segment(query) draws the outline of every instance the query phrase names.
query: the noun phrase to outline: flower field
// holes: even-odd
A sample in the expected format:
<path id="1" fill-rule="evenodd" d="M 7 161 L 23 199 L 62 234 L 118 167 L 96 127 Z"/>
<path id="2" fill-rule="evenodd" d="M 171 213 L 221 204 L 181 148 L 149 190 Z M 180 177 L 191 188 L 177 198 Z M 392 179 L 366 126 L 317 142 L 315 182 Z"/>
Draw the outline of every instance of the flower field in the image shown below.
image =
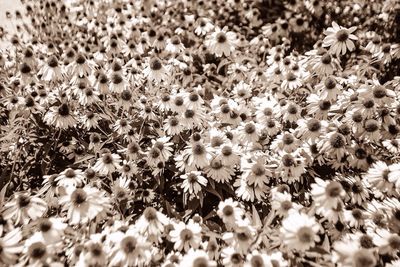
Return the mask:
<path id="1" fill-rule="evenodd" d="M 277 0 L 197 0 L 68 0 L 20 0 L 23 9 L 3 14 L 1 24 L 12 25 L 13 29 L 0 28 L 0 266 L 63 267 L 126 267 L 130 266 L 195 267 L 225 266 L 230 267 L 400 267 L 400 2 L 396 0 L 369 1 Z"/>

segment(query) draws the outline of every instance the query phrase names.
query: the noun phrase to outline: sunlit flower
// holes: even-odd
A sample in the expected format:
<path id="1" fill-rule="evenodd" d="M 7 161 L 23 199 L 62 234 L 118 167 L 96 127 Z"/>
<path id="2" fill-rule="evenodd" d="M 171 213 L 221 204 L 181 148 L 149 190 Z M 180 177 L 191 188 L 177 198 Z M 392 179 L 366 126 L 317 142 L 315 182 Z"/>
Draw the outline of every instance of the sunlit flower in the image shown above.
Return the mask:
<path id="1" fill-rule="evenodd" d="M 344 27 L 340 26 L 335 22 L 332 22 L 332 27 L 329 27 L 325 32 L 326 36 L 323 42 L 323 47 L 329 47 L 330 51 L 338 56 L 345 54 L 347 50 L 352 51 L 355 49 L 354 41 L 358 39 L 353 33 L 358 28 L 354 26 L 348 29 Z"/>
<path id="2" fill-rule="evenodd" d="M 227 32 L 227 28 L 223 28 L 222 30 L 218 27 L 216 27 L 214 32 L 210 35 L 208 37 L 205 42 L 205 43 L 211 52 L 212 53 L 214 53 L 217 57 L 221 57 L 222 55 L 227 56 L 229 56 L 235 49 L 237 42 L 236 35 L 234 32 L 228 31 Z"/>

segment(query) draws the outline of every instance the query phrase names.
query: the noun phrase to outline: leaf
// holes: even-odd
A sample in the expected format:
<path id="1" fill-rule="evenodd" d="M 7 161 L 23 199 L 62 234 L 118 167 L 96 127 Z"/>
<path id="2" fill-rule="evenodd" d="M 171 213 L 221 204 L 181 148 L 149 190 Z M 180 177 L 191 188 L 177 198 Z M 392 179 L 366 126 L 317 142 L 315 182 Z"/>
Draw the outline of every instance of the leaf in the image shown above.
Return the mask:
<path id="1" fill-rule="evenodd" d="M 322 244 L 322 248 L 327 252 L 331 251 L 330 250 L 330 244 L 329 239 L 327 235 L 325 235 L 324 240 Z"/>
<path id="2" fill-rule="evenodd" d="M 1 208 L 4 201 L 7 189 L 10 182 L 11 181 L 7 182 L 1 190 L 0 193 L 0 206 Z"/>
<path id="3" fill-rule="evenodd" d="M 223 200 L 222 196 L 213 188 L 211 186 L 207 186 L 206 191 L 216 196 L 221 200 Z"/>
<path id="4" fill-rule="evenodd" d="M 213 232 L 220 232 L 222 231 L 221 226 L 217 223 L 214 222 L 210 220 L 207 220 L 209 221 L 205 221 L 207 222 L 205 223 L 209 229 Z"/>
<path id="5" fill-rule="evenodd" d="M 258 229 L 262 228 L 262 222 L 256 209 L 254 205 L 252 205 L 252 215 L 253 225 Z"/>
<path id="6" fill-rule="evenodd" d="M 206 216 L 202 219 L 207 220 L 217 215 L 216 211 L 214 210 L 211 211 L 211 212 L 206 215 Z"/>
<path id="7" fill-rule="evenodd" d="M 219 73 L 220 69 L 226 65 L 230 63 L 228 59 L 224 58 L 226 59 L 224 59 L 220 62 L 218 66 L 216 74 L 217 73 Z"/>

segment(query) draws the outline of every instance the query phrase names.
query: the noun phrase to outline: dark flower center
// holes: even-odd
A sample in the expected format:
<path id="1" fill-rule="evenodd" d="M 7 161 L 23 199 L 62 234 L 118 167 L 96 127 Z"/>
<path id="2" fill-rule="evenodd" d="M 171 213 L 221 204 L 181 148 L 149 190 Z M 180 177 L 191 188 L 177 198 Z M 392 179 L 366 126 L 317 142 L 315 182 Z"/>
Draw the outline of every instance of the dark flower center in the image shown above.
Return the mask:
<path id="1" fill-rule="evenodd" d="M 336 133 L 332 135 L 330 139 L 330 144 L 335 148 L 340 148 L 344 147 L 345 143 L 345 139 L 343 135 L 338 133 Z"/>
<path id="2" fill-rule="evenodd" d="M 340 42 L 344 42 L 348 39 L 349 35 L 347 31 L 343 29 L 339 30 L 336 34 L 336 39 Z"/>
<path id="3" fill-rule="evenodd" d="M 205 149 L 203 145 L 199 144 L 195 144 L 193 147 L 193 153 L 196 155 L 201 155 L 205 153 Z"/>
<path id="4" fill-rule="evenodd" d="M 293 115 L 297 113 L 298 111 L 297 107 L 294 105 L 289 105 L 288 110 L 289 114 L 292 114 Z"/>
<path id="5" fill-rule="evenodd" d="M 386 95 L 386 89 L 382 86 L 376 86 L 375 88 L 374 86 L 373 93 L 374 97 L 380 99 L 385 97 Z"/>
<path id="6" fill-rule="evenodd" d="M 374 256 L 369 250 L 365 249 L 361 249 L 354 254 L 353 259 L 353 266 L 356 267 L 371 267 L 375 266 L 376 262 L 376 260 Z"/>
<path id="7" fill-rule="evenodd" d="M 332 60 L 330 55 L 327 53 L 326 53 L 322 56 L 321 61 L 323 64 L 330 64 Z"/>
<path id="8" fill-rule="evenodd" d="M 45 219 L 44 219 L 40 222 L 39 227 L 40 231 L 43 232 L 47 232 L 51 229 L 52 225 L 53 224 L 49 221 L 51 220 Z"/>
<path id="9" fill-rule="evenodd" d="M 324 83 L 326 88 L 326 89 L 330 90 L 335 88 L 336 86 L 336 81 L 332 78 L 330 77 L 326 79 Z"/>
<path id="10" fill-rule="evenodd" d="M 161 70 L 162 66 L 162 64 L 160 60 L 156 58 L 155 58 L 151 60 L 150 64 L 150 68 L 155 71 Z"/>
<path id="11" fill-rule="evenodd" d="M 30 203 L 30 197 L 25 195 L 20 195 L 18 198 L 18 205 L 20 208 L 24 208 L 28 206 Z"/>
<path id="12" fill-rule="evenodd" d="M 179 124 L 179 120 L 175 117 L 171 117 L 173 118 L 170 118 L 169 123 L 172 127 L 174 127 L 178 125 Z"/>
<path id="13" fill-rule="evenodd" d="M 193 110 L 189 109 L 185 111 L 184 114 L 185 118 L 189 119 L 194 117 L 195 116 L 195 112 Z"/>
<path id="14" fill-rule="evenodd" d="M 365 130 L 368 132 L 374 132 L 378 130 L 379 128 L 378 122 L 376 120 L 372 119 L 365 121 Z"/>
<path id="15" fill-rule="evenodd" d="M 311 119 L 307 122 L 307 126 L 308 128 L 311 132 L 315 132 L 319 131 L 321 127 L 321 123 L 316 119 L 313 118 Z"/>
<path id="16" fill-rule="evenodd" d="M 104 164 L 109 164 L 113 163 L 113 159 L 110 153 L 105 153 L 107 154 L 103 155 L 102 160 Z"/>
<path id="17" fill-rule="evenodd" d="M 148 209 L 147 207 L 143 213 L 144 218 L 145 217 L 148 222 L 153 221 L 157 219 L 157 211 L 152 207 L 148 207 Z"/>
<path id="18" fill-rule="evenodd" d="M 72 193 L 71 198 L 72 203 L 73 203 L 77 206 L 78 206 L 84 203 L 87 199 L 87 194 L 83 189 L 79 188 Z"/>
<path id="19" fill-rule="evenodd" d="M 41 259 L 46 253 L 46 246 L 41 242 L 38 242 L 34 243 L 29 247 L 28 252 L 31 258 L 36 259 Z"/>
<path id="20" fill-rule="evenodd" d="M 218 43 L 225 43 L 227 40 L 225 33 L 221 32 L 219 32 L 216 37 Z"/>
<path id="21" fill-rule="evenodd" d="M 125 101 L 129 101 L 132 97 L 132 93 L 128 90 L 125 89 L 121 94 L 121 98 Z"/>
<path id="22" fill-rule="evenodd" d="M 31 68 L 28 64 L 24 63 L 22 63 L 20 67 L 20 69 L 21 73 L 26 74 L 30 73 L 32 69 Z"/>
<path id="23" fill-rule="evenodd" d="M 112 76 L 112 82 L 115 84 L 120 84 L 123 80 L 122 76 L 117 73 L 114 73 Z"/>
<path id="24" fill-rule="evenodd" d="M 76 59 L 76 63 L 81 65 L 85 63 L 86 59 L 85 58 L 82 54 L 79 54 Z"/>
<path id="25" fill-rule="evenodd" d="M 64 103 L 60 105 L 58 109 L 58 111 L 59 115 L 64 116 L 64 117 L 69 115 L 70 113 L 69 108 L 67 104 Z"/>
<path id="26" fill-rule="evenodd" d="M 247 134 L 251 134 L 255 132 L 256 130 L 256 128 L 254 124 L 250 123 L 249 123 L 245 125 L 244 129 Z"/>
<path id="27" fill-rule="evenodd" d="M 123 238 L 121 242 L 121 247 L 123 251 L 127 254 L 133 253 L 135 250 L 137 245 L 137 241 L 134 237 L 130 236 L 126 236 L 128 237 Z"/>
<path id="28" fill-rule="evenodd" d="M 308 244 L 312 242 L 314 239 L 313 237 L 314 235 L 312 231 L 309 227 L 304 226 L 299 229 L 297 233 L 298 240 L 302 243 Z"/>
<path id="29" fill-rule="evenodd" d="M 326 192 L 328 196 L 334 198 L 334 197 L 338 197 L 342 191 L 342 186 L 339 182 L 335 181 L 330 182 L 326 188 Z"/>
<path id="30" fill-rule="evenodd" d="M 52 68 L 54 68 L 58 66 L 58 61 L 56 57 L 54 56 L 52 56 L 48 61 L 48 66 Z"/>
<path id="31" fill-rule="evenodd" d="M 290 167 L 294 166 L 295 162 L 293 156 L 292 156 L 289 154 L 285 154 L 282 158 L 282 164 L 286 167 Z"/>
<path id="32" fill-rule="evenodd" d="M 182 241 L 186 242 L 190 241 L 193 237 L 193 234 L 191 230 L 187 229 L 183 229 L 180 234 L 180 237 Z"/>
<path id="33" fill-rule="evenodd" d="M 374 107 L 375 104 L 373 99 L 367 99 L 363 101 L 363 104 L 365 108 L 370 108 Z"/>
<path id="34" fill-rule="evenodd" d="M 330 101 L 324 100 L 323 100 L 319 102 L 319 106 L 320 110 L 325 111 L 330 109 L 331 105 Z"/>

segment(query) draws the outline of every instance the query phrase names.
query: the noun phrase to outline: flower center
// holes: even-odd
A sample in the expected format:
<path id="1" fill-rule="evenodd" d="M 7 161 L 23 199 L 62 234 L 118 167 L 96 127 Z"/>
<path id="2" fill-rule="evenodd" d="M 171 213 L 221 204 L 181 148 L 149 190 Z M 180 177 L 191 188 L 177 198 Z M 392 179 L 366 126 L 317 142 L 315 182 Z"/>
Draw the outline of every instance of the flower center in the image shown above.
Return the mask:
<path id="1" fill-rule="evenodd" d="M 131 236 L 128 236 L 123 239 L 122 238 L 121 245 L 122 249 L 126 254 L 130 254 L 134 252 L 136 248 L 137 244 L 137 239 Z"/>
<path id="2" fill-rule="evenodd" d="M 151 60 L 150 64 L 150 68 L 155 71 L 161 70 L 162 66 L 162 64 L 160 60 L 156 58 L 155 58 Z"/>
<path id="3" fill-rule="evenodd" d="M 246 124 L 244 128 L 245 128 L 245 132 L 248 134 L 250 134 L 254 133 L 256 129 L 254 124 L 250 123 L 249 123 L 247 124 Z"/>
<path id="4" fill-rule="evenodd" d="M 302 226 L 298 231 L 297 235 L 298 239 L 301 243 L 308 244 L 312 242 L 313 242 L 314 238 L 314 234 L 310 228 L 305 226 Z"/>
<path id="5" fill-rule="evenodd" d="M 342 191 L 342 186 L 339 182 L 335 181 L 331 181 L 326 188 L 326 194 L 330 197 L 334 198 L 339 196 Z"/>
<path id="6" fill-rule="evenodd" d="M 374 132 L 378 130 L 379 128 L 378 122 L 376 120 L 372 119 L 368 120 L 367 120 L 365 124 L 365 129 L 366 131 L 372 133 L 370 132 Z"/>
<path id="7" fill-rule="evenodd" d="M 196 258 L 193 262 L 192 266 L 195 267 L 207 267 L 209 266 L 208 261 L 206 258 L 202 257 L 197 257 L 199 258 Z"/>
<path id="8" fill-rule="evenodd" d="M 77 206 L 78 206 L 84 203 L 87 199 L 87 194 L 83 189 L 79 188 L 72 193 L 71 198 L 72 203 L 73 203 Z"/>
<path id="9" fill-rule="evenodd" d="M 110 153 L 106 153 L 108 154 L 103 155 L 102 160 L 104 164 L 109 164 L 113 163 L 113 159 Z"/>
<path id="10" fill-rule="evenodd" d="M 64 103 L 63 105 L 62 103 L 62 105 L 58 107 L 58 111 L 59 115 L 63 116 L 64 117 L 68 116 L 70 114 L 68 105 Z"/>
<path id="11" fill-rule="evenodd" d="M 340 42 L 344 42 L 348 39 L 349 35 L 349 33 L 344 29 L 339 30 L 336 34 L 336 39 Z"/>
<path id="12" fill-rule="evenodd" d="M 18 205 L 20 208 L 24 208 L 28 206 L 30 203 L 30 197 L 29 197 L 25 195 L 20 195 L 18 198 Z"/>
<path id="13" fill-rule="evenodd" d="M 224 215 L 228 217 L 233 215 L 234 211 L 233 207 L 231 206 L 225 206 L 222 211 Z"/>
<path id="14" fill-rule="evenodd" d="M 322 56 L 321 61 L 323 64 L 330 64 L 332 60 L 330 55 L 327 53 L 326 53 Z"/>
<path id="15" fill-rule="evenodd" d="M 343 135 L 338 133 L 336 133 L 332 135 L 330 139 L 330 144 L 335 148 L 340 148 L 344 147 L 345 143 L 345 139 Z"/>
<path id="16" fill-rule="evenodd" d="M 314 119 L 310 119 L 307 123 L 307 125 L 308 129 L 312 132 L 316 132 L 319 131 L 321 127 L 321 123 L 316 119 L 312 118 Z"/>
<path id="17" fill-rule="evenodd" d="M 193 234 L 191 230 L 187 229 L 183 229 L 180 234 L 181 240 L 185 241 L 183 242 L 187 242 L 189 241 L 193 238 Z"/>
<path id="18" fill-rule="evenodd" d="M 263 165 L 259 164 L 254 164 L 251 169 L 253 174 L 256 176 L 260 176 L 264 175 L 266 171 L 265 172 L 265 167 Z"/>
<path id="19" fill-rule="evenodd" d="M 376 260 L 372 253 L 369 250 L 365 249 L 361 249 L 355 253 L 353 257 L 353 266 L 356 267 L 371 267 L 375 266 L 376 262 Z"/>
<path id="20" fill-rule="evenodd" d="M 293 156 L 292 156 L 289 154 L 285 154 L 282 158 L 282 164 L 286 167 L 290 167 L 294 166 L 295 162 Z"/>
<path id="21" fill-rule="evenodd" d="M 157 219 L 157 212 L 153 207 L 150 207 L 146 208 L 146 209 L 143 214 L 147 221 L 153 221 Z"/>
<path id="22" fill-rule="evenodd" d="M 336 81 L 332 78 L 330 77 L 325 80 L 324 84 L 326 88 L 326 89 L 331 90 L 335 88 L 336 86 Z"/>
<path id="23" fill-rule="evenodd" d="M 46 253 L 46 246 L 41 242 L 35 242 L 29 247 L 28 252 L 31 258 L 36 259 L 41 259 Z"/>
<path id="24" fill-rule="evenodd" d="M 263 259 L 260 255 L 256 255 L 252 257 L 250 261 L 251 267 L 264 267 L 265 265 Z"/>
<path id="25" fill-rule="evenodd" d="M 223 44 L 221 43 L 225 43 L 227 40 L 225 33 L 221 32 L 219 32 L 216 37 L 217 42 Z"/>

